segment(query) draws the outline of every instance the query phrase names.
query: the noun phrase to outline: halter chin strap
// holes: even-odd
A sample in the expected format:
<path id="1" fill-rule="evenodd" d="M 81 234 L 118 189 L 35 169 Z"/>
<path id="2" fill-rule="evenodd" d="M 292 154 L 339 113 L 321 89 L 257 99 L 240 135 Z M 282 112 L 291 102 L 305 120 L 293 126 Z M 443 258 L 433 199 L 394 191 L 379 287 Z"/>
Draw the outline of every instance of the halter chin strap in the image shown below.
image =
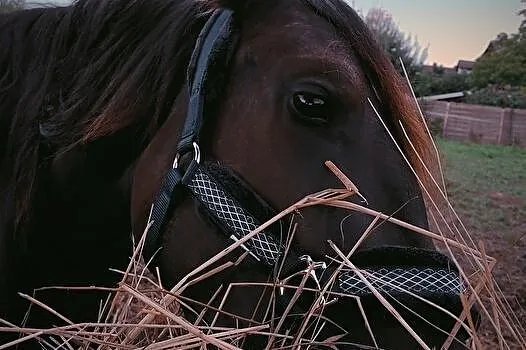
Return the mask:
<path id="1" fill-rule="evenodd" d="M 228 190 L 211 170 L 214 164 L 202 164 L 202 157 L 198 142 L 206 108 L 212 99 L 209 95 L 214 84 L 221 84 L 221 79 L 226 79 L 226 69 L 238 38 L 232 10 L 219 9 L 210 17 L 199 36 L 191 60 L 187 74 L 190 85 L 190 95 L 187 115 L 176 151 L 173 167 L 168 171 L 151 209 L 149 220 L 150 227 L 146 236 L 143 251 L 145 261 L 155 263 L 154 255 L 161 246 L 161 235 L 169 210 L 176 205 L 182 195 L 189 192 L 208 214 L 223 233 L 235 241 L 240 240 L 262 224 L 258 217 L 259 213 L 251 212 Z M 391 251 L 384 256 L 406 254 L 421 255 L 417 263 L 397 264 L 400 260 L 388 265 L 380 260 L 365 266 L 357 265 L 364 268 L 373 286 L 379 290 L 393 294 L 410 292 L 422 295 L 437 293 L 452 295 L 457 295 L 464 290 L 464 286 L 456 270 L 447 263 L 440 262 L 435 253 L 416 249 L 390 247 Z M 282 264 L 281 275 L 286 276 L 285 281 L 299 274 L 308 274 L 319 288 L 330 278 L 334 269 L 323 262 L 315 262 L 307 255 L 301 254 L 294 248 L 289 249 L 285 257 L 285 247 L 279 236 L 269 230 L 260 232 L 241 246 L 249 252 L 251 257 L 265 266 L 272 272 L 276 273 L 276 267 Z M 350 270 L 342 270 L 339 274 L 332 290 L 352 295 L 363 296 L 371 294 L 370 288 L 360 277 Z M 220 70 L 223 76 L 216 74 Z M 214 70 L 214 75 L 209 74 Z"/>

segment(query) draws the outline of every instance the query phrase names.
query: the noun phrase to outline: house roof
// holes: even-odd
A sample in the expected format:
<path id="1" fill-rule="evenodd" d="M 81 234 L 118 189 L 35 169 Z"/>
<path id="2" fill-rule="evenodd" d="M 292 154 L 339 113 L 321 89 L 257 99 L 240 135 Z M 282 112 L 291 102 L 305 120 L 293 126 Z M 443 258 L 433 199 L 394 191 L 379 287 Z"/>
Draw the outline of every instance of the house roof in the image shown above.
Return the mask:
<path id="1" fill-rule="evenodd" d="M 424 65 L 426 64 L 422 65 L 422 72 L 427 73 L 432 73 L 434 68 L 434 66 L 432 65 Z"/>
<path id="2" fill-rule="evenodd" d="M 463 60 L 459 60 L 456 66 L 457 69 L 473 69 L 475 62 L 473 61 Z"/>
<path id="3" fill-rule="evenodd" d="M 449 73 L 454 74 L 452 73 L 456 73 L 456 69 L 451 67 L 444 67 L 444 73 L 448 74 Z"/>
<path id="4" fill-rule="evenodd" d="M 451 67 L 437 66 L 437 68 L 442 69 L 444 74 L 451 74 L 456 73 L 456 69 Z M 422 73 L 433 73 L 434 71 L 434 66 L 432 65 L 422 65 Z"/>

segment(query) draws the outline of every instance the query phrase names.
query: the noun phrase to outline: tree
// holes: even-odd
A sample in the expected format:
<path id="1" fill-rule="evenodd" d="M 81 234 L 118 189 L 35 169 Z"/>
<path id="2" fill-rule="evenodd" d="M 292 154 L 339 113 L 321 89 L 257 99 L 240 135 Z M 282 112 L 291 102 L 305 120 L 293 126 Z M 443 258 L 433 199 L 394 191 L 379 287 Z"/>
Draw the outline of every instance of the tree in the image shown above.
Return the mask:
<path id="1" fill-rule="evenodd" d="M 436 62 L 434 62 L 432 68 L 432 73 L 436 75 L 442 76 L 444 74 L 445 70 L 443 66 L 442 65 L 438 66 Z"/>
<path id="2" fill-rule="evenodd" d="M 517 13 L 524 17 L 517 33 L 510 35 L 502 33 L 494 40 L 490 44 L 492 49 L 476 61 L 471 78 L 474 85 L 479 88 L 485 88 L 489 86 L 494 86 L 502 88 L 511 87 L 526 87 L 526 8 Z M 521 0 L 525 4 L 526 0 Z"/>
<path id="3" fill-rule="evenodd" d="M 522 38 L 526 37 L 526 6 L 525 4 L 525 8 L 521 9 L 517 14 L 524 17 L 519 28 L 519 34 Z M 521 0 L 521 2 L 526 4 L 526 0 Z"/>
<path id="4" fill-rule="evenodd" d="M 477 60 L 473 68 L 472 79 L 474 85 L 479 88 L 484 88 L 490 85 L 494 85 L 502 87 L 511 86 L 526 86 L 526 40 L 519 41 L 516 39 L 509 39 L 501 50 L 488 55 Z"/>
<path id="5" fill-rule="evenodd" d="M 0 13 L 5 13 L 13 11 L 20 9 L 23 9 L 25 5 L 25 0 L 0 0 Z"/>
<path id="6" fill-rule="evenodd" d="M 407 35 L 401 31 L 391 15 L 385 9 L 373 7 L 368 12 L 364 19 L 364 21 L 376 37 L 379 42 L 389 56 L 393 64 L 402 75 L 403 70 L 400 64 L 400 58 L 406 69 L 410 79 L 413 77 L 427 58 L 428 52 L 428 48 L 422 48 L 415 37 L 414 41 L 411 34 Z"/>

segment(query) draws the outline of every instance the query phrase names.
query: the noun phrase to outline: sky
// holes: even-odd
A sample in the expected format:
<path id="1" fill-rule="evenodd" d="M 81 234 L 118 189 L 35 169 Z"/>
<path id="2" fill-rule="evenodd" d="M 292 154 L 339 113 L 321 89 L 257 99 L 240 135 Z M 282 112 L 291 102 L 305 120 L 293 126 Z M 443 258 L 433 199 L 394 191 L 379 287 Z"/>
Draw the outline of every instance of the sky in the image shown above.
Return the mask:
<path id="1" fill-rule="evenodd" d="M 513 33 L 517 32 L 521 20 L 517 13 L 523 4 L 518 0 L 361 0 L 346 0 L 357 10 L 361 10 L 365 15 L 371 7 L 382 7 L 388 11 L 403 32 L 417 37 L 419 43 L 422 47 L 429 46 L 428 58 L 426 63 L 430 64 L 434 62 L 449 67 L 454 66 L 459 59 L 474 60 L 485 50 L 490 40 L 494 39 L 500 32 Z"/>
<path id="2" fill-rule="evenodd" d="M 520 17 L 516 14 L 521 7 L 521 0 L 346 0 L 356 9 L 365 14 L 372 7 L 382 7 L 388 11 L 404 33 L 413 35 L 422 47 L 429 46 L 427 64 L 437 63 L 449 67 L 453 67 L 459 59 L 474 60 L 484 51 L 490 40 L 494 39 L 501 32 L 512 33 L 516 32 L 520 23 Z M 57 3 L 67 3 L 69 0 L 53 0 Z M 34 2 L 48 2 L 45 0 L 28 0 Z"/>

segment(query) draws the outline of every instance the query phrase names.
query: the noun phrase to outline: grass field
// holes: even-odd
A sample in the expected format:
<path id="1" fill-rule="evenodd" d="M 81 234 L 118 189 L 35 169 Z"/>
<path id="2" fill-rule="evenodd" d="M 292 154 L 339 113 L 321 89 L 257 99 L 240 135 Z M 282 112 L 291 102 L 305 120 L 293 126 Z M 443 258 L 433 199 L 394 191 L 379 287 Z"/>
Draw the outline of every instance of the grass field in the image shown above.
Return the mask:
<path id="1" fill-rule="evenodd" d="M 515 147 L 462 143 L 437 138 L 437 144 L 441 153 L 444 172 L 450 200 L 475 241 L 482 240 L 489 254 L 498 260 L 495 272 L 495 279 L 502 289 L 505 296 L 515 309 L 521 323 L 526 326 L 526 155 L 526 150 Z M 492 332 L 483 330 L 483 336 L 489 348 L 498 340 Z"/>
<path id="2" fill-rule="evenodd" d="M 524 235 L 526 216 L 526 150 L 514 147 L 462 143 L 440 139 L 438 143 L 445 165 L 445 173 L 449 192 L 455 204 L 455 208 L 465 215 L 466 223 L 478 231 L 490 231 L 496 233 L 500 232 L 505 238 L 513 240 L 518 239 L 515 235 L 522 233 L 514 229 L 521 227 Z"/>

